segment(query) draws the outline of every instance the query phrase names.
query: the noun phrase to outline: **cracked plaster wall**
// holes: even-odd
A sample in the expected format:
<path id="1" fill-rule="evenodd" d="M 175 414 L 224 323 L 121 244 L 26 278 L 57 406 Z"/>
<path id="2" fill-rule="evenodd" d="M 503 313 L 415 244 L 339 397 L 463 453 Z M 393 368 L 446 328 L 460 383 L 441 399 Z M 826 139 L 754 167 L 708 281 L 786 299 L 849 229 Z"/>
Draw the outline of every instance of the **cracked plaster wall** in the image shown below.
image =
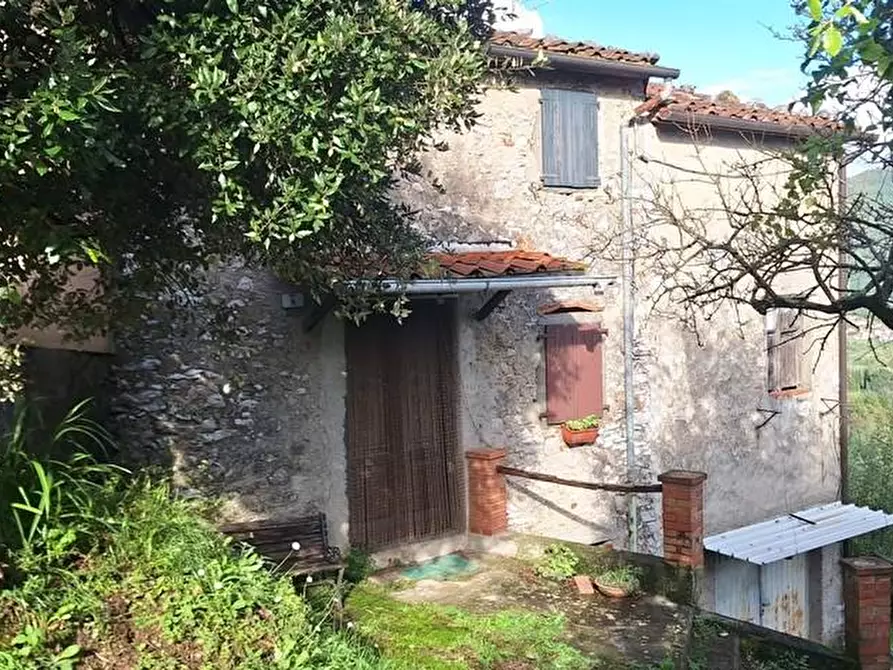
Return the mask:
<path id="1" fill-rule="evenodd" d="M 817 346 L 810 347 L 811 391 L 798 399 L 773 399 L 767 392 L 764 318 L 753 312 L 739 316 L 727 310 L 702 326 L 700 342 L 671 308 L 659 310 L 650 298 L 658 287 L 640 262 L 637 266 L 637 327 L 633 354 L 636 438 L 636 480 L 651 483 L 661 471 L 677 467 L 707 471 L 706 533 L 715 533 L 836 498 L 839 486 L 836 335 L 829 338 L 819 358 Z M 465 134 L 446 137 L 449 151 L 428 156 L 424 166 L 444 189 L 435 192 L 420 181 L 408 184 L 401 193 L 420 213 L 428 228 L 441 238 L 506 239 L 518 245 L 587 261 L 593 274 L 620 274 L 619 252 L 620 128 L 629 122 L 642 95 L 638 87 L 601 79 L 597 85 L 547 74 L 520 83 L 516 90 L 492 89 L 481 103 L 482 121 Z M 543 422 L 541 325 L 536 321 L 536 306 L 558 299 L 591 296 L 580 291 L 515 292 L 483 323 L 466 318 L 462 324 L 463 431 L 465 446 L 506 446 L 510 465 L 574 479 L 615 482 L 625 479 L 625 463 L 622 305 L 619 287 L 602 297 L 602 324 L 609 332 L 604 344 L 606 413 L 597 446 L 567 450 L 556 428 Z M 594 89 L 599 95 L 599 188 L 572 190 L 545 188 L 540 181 L 540 94 L 542 84 Z M 510 477 L 509 516 L 511 529 L 585 542 L 609 539 L 625 545 L 626 503 L 623 497 Z M 636 151 L 697 168 L 691 139 L 643 124 L 633 132 Z M 759 156 L 741 137 L 700 139 L 699 154 L 712 169 Z M 661 540 L 658 496 L 640 496 L 640 550 L 659 551 Z M 634 188 L 643 188 L 643 182 L 660 184 L 665 175 L 634 164 Z M 680 194 L 703 205 L 716 195 L 684 186 Z M 461 300 L 462 312 L 468 316 L 484 299 L 472 295 Z M 756 428 L 772 412 L 778 412 L 763 428 Z"/>

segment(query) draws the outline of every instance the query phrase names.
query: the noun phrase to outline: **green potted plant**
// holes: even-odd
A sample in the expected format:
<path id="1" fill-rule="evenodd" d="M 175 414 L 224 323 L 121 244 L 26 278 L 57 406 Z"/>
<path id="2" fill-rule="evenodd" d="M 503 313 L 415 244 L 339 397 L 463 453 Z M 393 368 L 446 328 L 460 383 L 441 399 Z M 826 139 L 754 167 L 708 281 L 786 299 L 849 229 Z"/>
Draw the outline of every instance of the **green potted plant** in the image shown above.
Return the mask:
<path id="1" fill-rule="evenodd" d="M 570 447 L 589 445 L 595 443 L 599 433 L 600 419 L 598 415 L 592 414 L 582 418 L 565 421 L 561 426 L 562 436 L 566 444 Z"/>
<path id="2" fill-rule="evenodd" d="M 624 598 L 636 593 L 640 587 L 640 569 L 627 565 L 619 565 L 600 573 L 593 581 L 600 592 L 608 597 L 617 598 Z"/>

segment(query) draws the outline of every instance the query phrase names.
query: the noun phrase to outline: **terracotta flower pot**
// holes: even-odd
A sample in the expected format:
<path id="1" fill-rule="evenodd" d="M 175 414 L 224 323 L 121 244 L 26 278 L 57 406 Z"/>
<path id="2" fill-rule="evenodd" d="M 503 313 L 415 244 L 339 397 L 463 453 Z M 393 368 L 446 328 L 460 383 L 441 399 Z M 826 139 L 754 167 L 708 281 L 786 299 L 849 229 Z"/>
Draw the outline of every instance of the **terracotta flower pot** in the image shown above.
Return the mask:
<path id="1" fill-rule="evenodd" d="M 562 424 L 561 429 L 563 440 L 570 447 L 574 447 L 590 445 L 595 443 L 599 433 L 598 427 L 576 431 L 569 429 L 566 425 Z"/>
<path id="2" fill-rule="evenodd" d="M 628 597 L 632 594 L 632 590 L 625 587 L 609 584 L 604 584 L 597 578 L 593 580 L 598 590 L 604 595 L 611 598 L 624 598 Z"/>

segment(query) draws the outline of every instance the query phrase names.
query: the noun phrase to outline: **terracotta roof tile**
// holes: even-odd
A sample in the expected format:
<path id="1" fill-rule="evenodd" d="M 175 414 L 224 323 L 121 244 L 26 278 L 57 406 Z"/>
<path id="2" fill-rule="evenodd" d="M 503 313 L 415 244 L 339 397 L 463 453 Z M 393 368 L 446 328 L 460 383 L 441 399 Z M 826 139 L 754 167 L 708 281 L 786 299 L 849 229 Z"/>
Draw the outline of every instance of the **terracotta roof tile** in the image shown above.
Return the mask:
<path id="1" fill-rule="evenodd" d="M 429 258 L 437 263 L 444 277 L 488 277 L 545 273 L 573 273 L 584 272 L 586 268 L 584 264 L 559 257 L 555 257 L 543 252 L 519 250 L 447 253 L 432 253 Z"/>
<path id="2" fill-rule="evenodd" d="M 659 59 L 659 55 L 652 53 L 641 53 L 613 47 L 604 46 L 591 42 L 563 40 L 555 37 L 535 38 L 521 33 L 497 31 L 489 38 L 492 44 L 531 50 L 541 50 L 551 53 L 570 55 L 586 58 L 644 65 L 655 65 Z"/>
<path id="3" fill-rule="evenodd" d="M 733 119 L 774 124 L 784 128 L 792 128 L 812 130 L 833 130 L 840 127 L 835 120 L 821 116 L 809 116 L 769 107 L 760 103 L 741 102 L 733 98 L 721 98 L 700 93 L 688 87 L 675 87 L 664 97 L 664 86 L 657 84 L 650 84 L 647 88 L 646 99 L 636 110 L 638 114 L 649 115 L 656 120 L 667 120 L 679 113 L 700 116 L 713 116 L 725 119 Z"/>

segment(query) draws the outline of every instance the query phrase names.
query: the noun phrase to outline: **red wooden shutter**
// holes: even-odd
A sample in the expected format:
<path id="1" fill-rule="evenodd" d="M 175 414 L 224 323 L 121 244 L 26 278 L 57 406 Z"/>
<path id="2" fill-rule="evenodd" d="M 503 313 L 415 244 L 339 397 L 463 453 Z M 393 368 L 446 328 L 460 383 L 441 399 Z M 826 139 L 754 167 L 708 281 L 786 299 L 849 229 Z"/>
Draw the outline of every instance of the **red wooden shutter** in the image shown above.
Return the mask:
<path id="1" fill-rule="evenodd" d="M 603 410 L 602 333 L 598 324 L 563 324 L 546 326 L 546 380 L 547 422 L 554 424 L 594 414 L 601 415 Z"/>

